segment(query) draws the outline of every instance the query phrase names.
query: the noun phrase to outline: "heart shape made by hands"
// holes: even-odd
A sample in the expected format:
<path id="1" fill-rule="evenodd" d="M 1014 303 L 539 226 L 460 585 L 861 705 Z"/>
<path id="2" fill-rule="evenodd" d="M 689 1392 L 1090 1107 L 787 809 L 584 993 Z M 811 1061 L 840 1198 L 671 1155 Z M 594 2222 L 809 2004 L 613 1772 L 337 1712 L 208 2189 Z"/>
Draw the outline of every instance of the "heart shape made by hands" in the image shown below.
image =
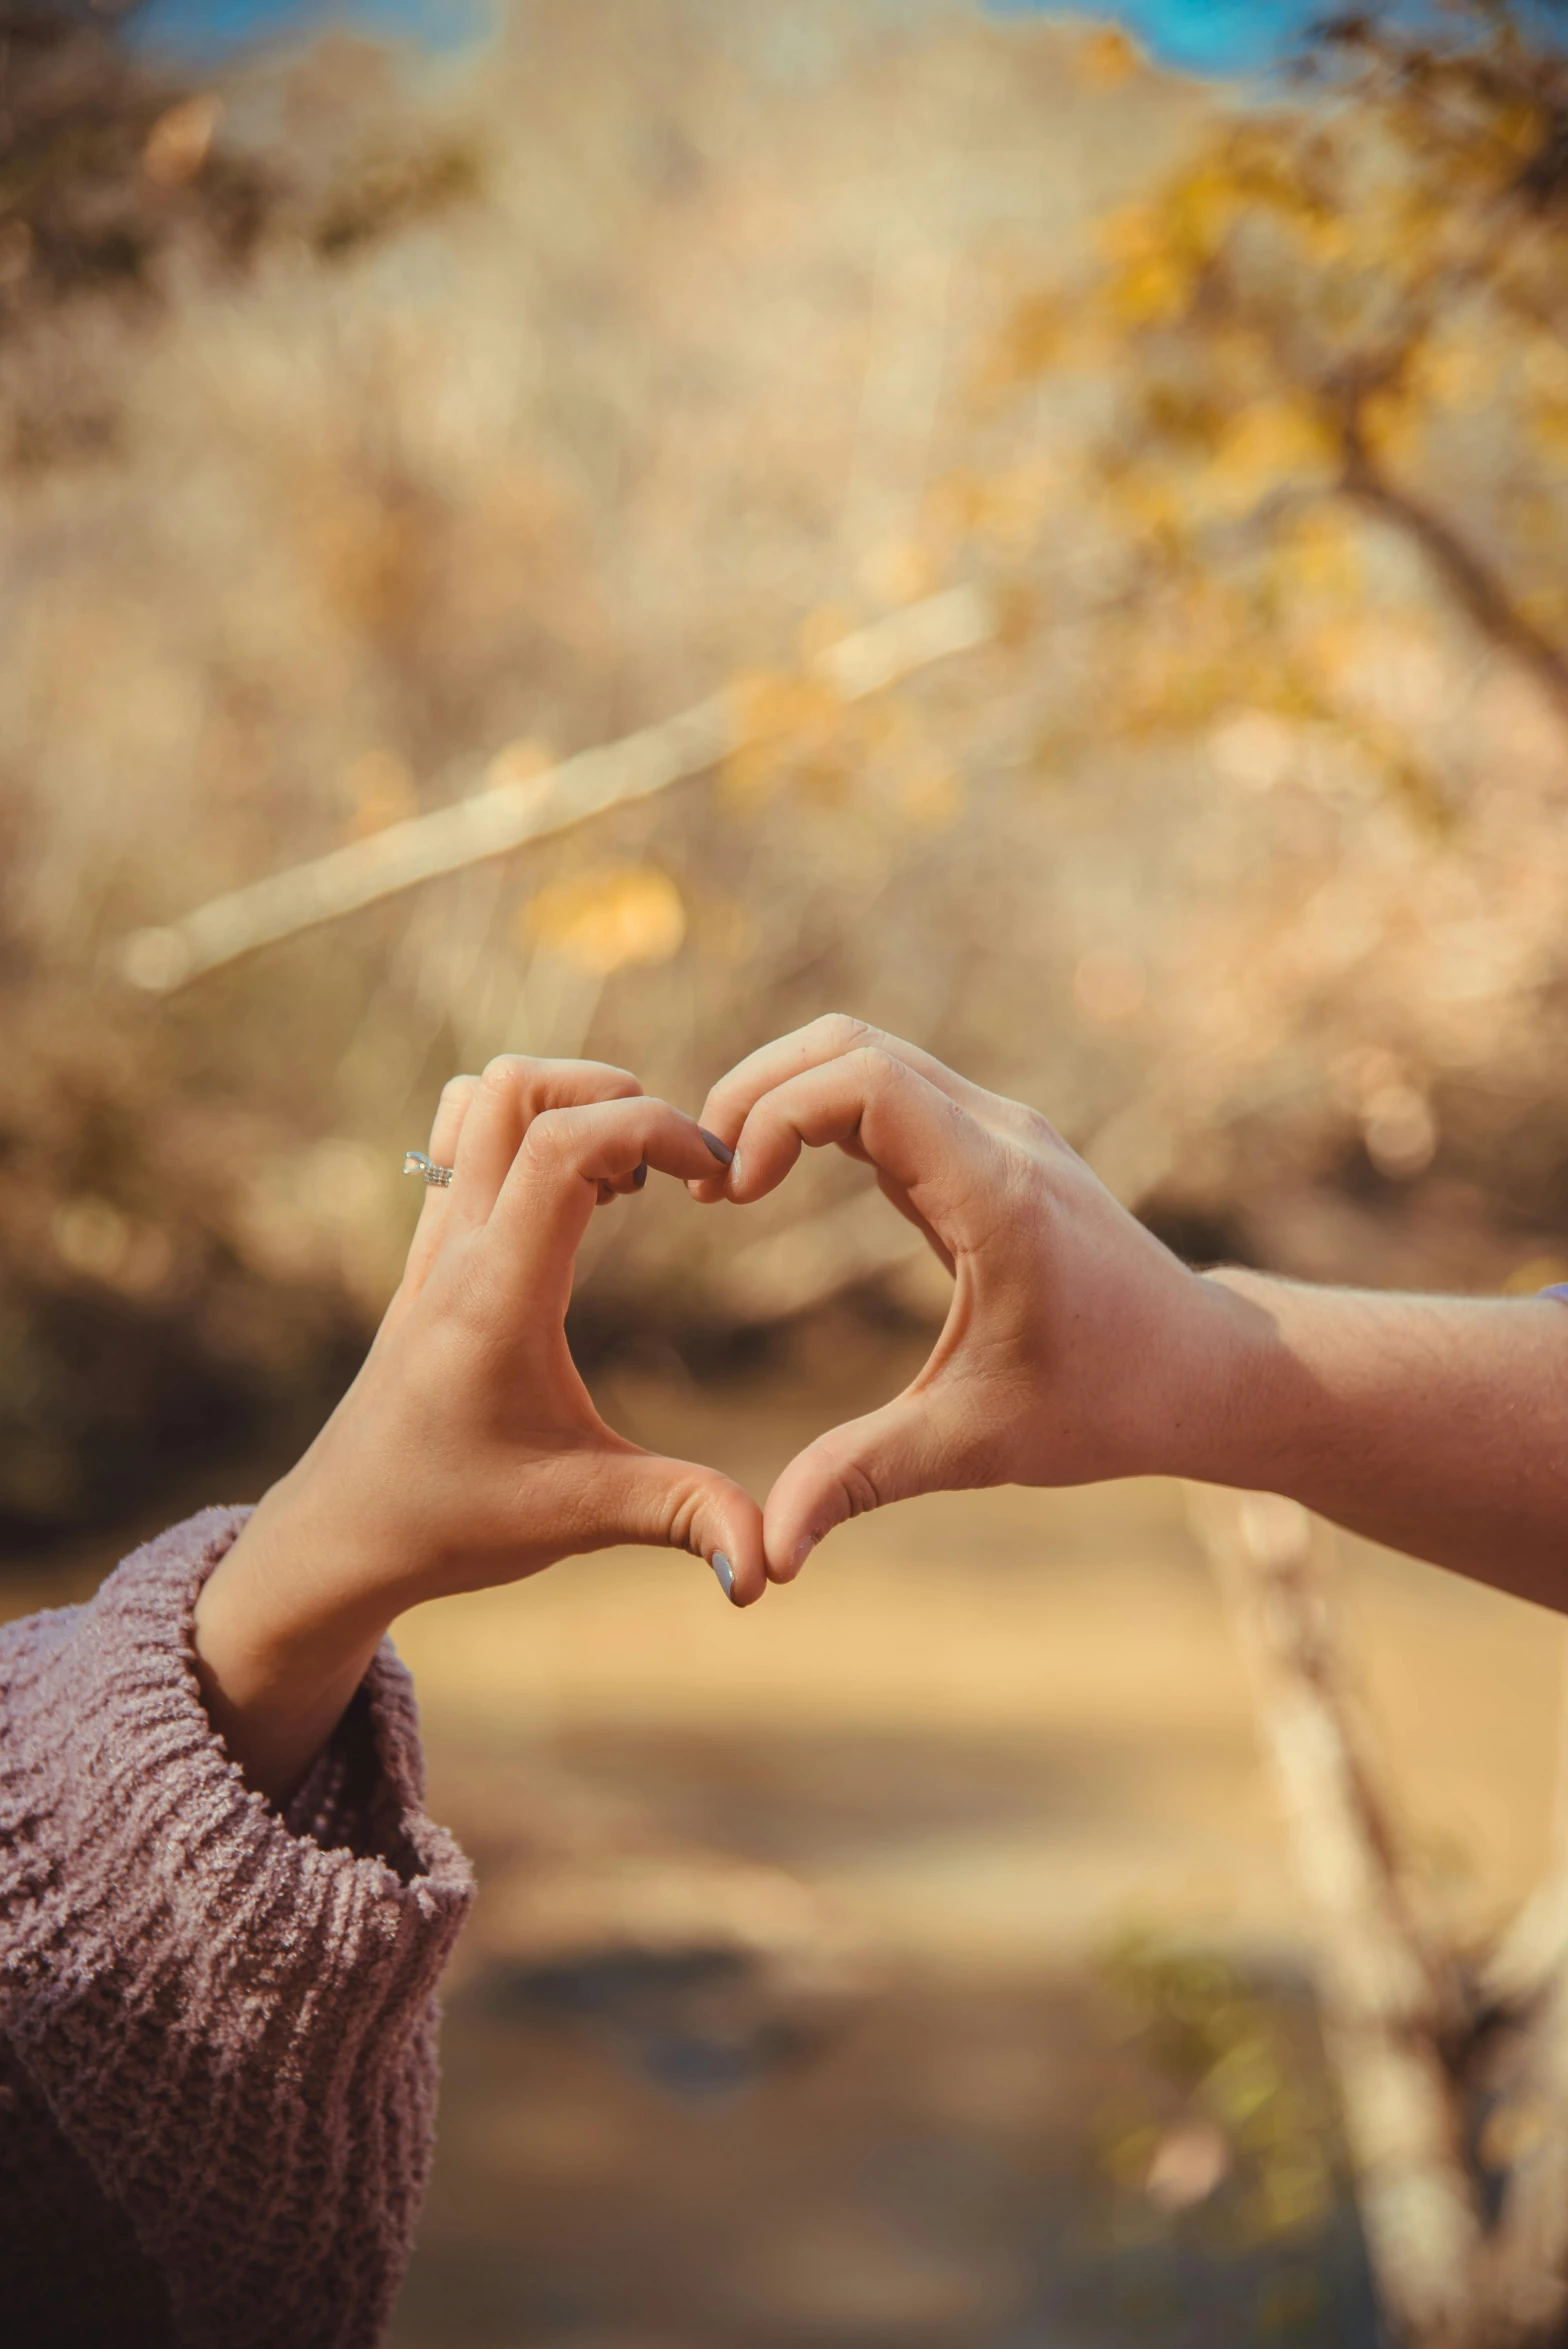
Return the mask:
<path id="1" fill-rule="evenodd" d="M 699 1124 L 643 1093 L 634 1076 L 596 1063 L 507 1059 L 449 1087 L 430 1139 L 433 1160 L 455 1166 L 452 1186 L 430 1188 L 401 1291 L 382 1329 L 387 1348 L 401 1355 L 400 1326 L 415 1335 L 414 1360 L 385 1419 L 428 1452 L 427 1426 L 450 1428 L 453 1466 L 432 1547 L 459 1559 L 450 1588 L 515 1577 L 575 1551 L 624 1542 L 667 1544 L 705 1555 L 738 1605 L 791 1578 L 821 1538 L 848 1517 L 917 1492 L 1007 1482 L 1072 1483 L 1128 1472 L 1127 1343 L 1161 1357 L 1160 1323 L 1192 1276 L 1119 1205 L 1039 1114 L 970 1083 L 918 1049 L 852 1021 L 832 1017 L 757 1051 L 711 1089 Z M 752 1204 L 780 1186 L 804 1149 L 830 1145 L 871 1166 L 888 1203 L 920 1233 L 954 1280 L 946 1321 L 919 1373 L 891 1402 L 818 1435 L 781 1472 L 763 1508 L 714 1468 L 649 1453 L 618 1435 L 597 1412 L 571 1358 L 564 1327 L 576 1251 L 597 1201 L 640 1188 L 649 1166 L 685 1181 L 698 1202 Z M 438 1395 L 419 1365 L 428 1358 L 447 1365 Z"/>

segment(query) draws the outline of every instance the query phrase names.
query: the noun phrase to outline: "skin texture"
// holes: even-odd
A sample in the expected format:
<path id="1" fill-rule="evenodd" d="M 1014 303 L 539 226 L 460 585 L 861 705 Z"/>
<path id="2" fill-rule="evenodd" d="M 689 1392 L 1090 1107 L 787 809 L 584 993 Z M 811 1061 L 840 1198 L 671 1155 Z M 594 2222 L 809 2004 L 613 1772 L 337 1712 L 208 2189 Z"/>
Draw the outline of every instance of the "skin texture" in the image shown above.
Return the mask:
<path id="1" fill-rule="evenodd" d="M 431 1137 L 430 1157 L 455 1169 L 451 1188 L 428 1188 L 402 1281 L 360 1373 L 309 1452 L 269 1493 L 202 1591 L 195 1615 L 195 1655 L 210 1716 L 252 1785 L 278 1799 L 299 1780 L 342 1715 L 389 1623 L 416 1601 L 527 1576 L 569 1555 L 623 1542 L 666 1545 L 729 1564 L 734 1604 L 749 1605 L 764 1589 L 761 1512 L 742 1488 L 707 1467 L 648 1453 L 615 1434 L 600 1418 L 571 1359 L 563 1328 L 576 1250 L 596 1205 L 641 1188 L 644 1170 L 688 1179 L 718 1162 L 694 1123 L 612 1067 L 507 1057 L 446 1087 Z"/>
<path id="2" fill-rule="evenodd" d="M 768 1574 L 787 1582 L 823 1535 L 851 1515 L 919 1492 L 1003 1483 L 1065 1485 L 1151 1471 L 1285 1493 L 1354 1530 L 1553 1607 L 1568 1608 L 1568 1309 L 1555 1300 L 1445 1300 L 1317 1289 L 1243 1272 L 1194 1273 L 1142 1229 L 1039 1114 L 969 1083 L 917 1048 L 836 1015 L 762 1048 L 712 1089 L 701 1122 L 735 1150 L 732 1166 L 691 1185 L 698 1199 L 752 1202 L 778 1186 L 805 1147 L 836 1146 L 871 1165 L 888 1200 L 923 1231 L 956 1283 L 948 1321 L 923 1371 L 892 1403 L 820 1436 L 784 1470 L 765 1505 Z"/>

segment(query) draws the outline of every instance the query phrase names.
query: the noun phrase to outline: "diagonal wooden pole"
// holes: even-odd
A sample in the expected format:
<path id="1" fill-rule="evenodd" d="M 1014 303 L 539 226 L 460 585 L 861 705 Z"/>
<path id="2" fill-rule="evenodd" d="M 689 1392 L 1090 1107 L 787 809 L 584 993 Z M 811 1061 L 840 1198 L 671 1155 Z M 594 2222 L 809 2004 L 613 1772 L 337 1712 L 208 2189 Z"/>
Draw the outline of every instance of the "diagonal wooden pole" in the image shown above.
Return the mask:
<path id="1" fill-rule="evenodd" d="M 115 959 L 121 977 L 146 992 L 168 994 L 267 945 L 335 920 L 441 876 L 563 832 L 613 808 L 650 797 L 768 736 L 767 715 L 747 712 L 742 696 L 721 692 L 673 717 L 528 778 L 501 780 L 474 794 L 208 901 L 169 925 L 140 930 L 121 941 Z M 921 668 L 994 639 L 999 622 L 990 601 L 974 586 L 961 586 L 912 604 L 838 640 L 809 663 L 810 675 L 846 702 L 868 697 Z"/>

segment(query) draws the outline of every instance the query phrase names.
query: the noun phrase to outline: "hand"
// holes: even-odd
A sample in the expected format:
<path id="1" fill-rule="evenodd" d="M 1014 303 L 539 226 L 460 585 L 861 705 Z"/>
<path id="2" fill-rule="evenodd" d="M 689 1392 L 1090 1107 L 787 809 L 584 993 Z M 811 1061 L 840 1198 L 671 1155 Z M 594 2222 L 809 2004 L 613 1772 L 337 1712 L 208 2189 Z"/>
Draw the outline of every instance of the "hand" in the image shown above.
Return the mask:
<path id="1" fill-rule="evenodd" d="M 213 1720 L 253 1784 L 276 1796 L 298 1780 L 340 1717 L 390 1620 L 418 1600 L 527 1576 L 570 1554 L 624 1542 L 668 1545 L 707 1557 L 735 1605 L 752 1603 L 765 1587 L 760 1510 L 740 1487 L 710 1468 L 649 1453 L 615 1434 L 599 1416 L 572 1361 L 563 1329 L 577 1247 L 597 1203 L 641 1187 L 648 1168 L 689 1179 L 716 1166 L 717 1154 L 690 1118 L 643 1094 L 632 1076 L 598 1064 L 509 1058 L 446 1087 L 431 1137 L 431 1157 L 455 1167 L 451 1187 L 428 1189 L 403 1278 L 361 1372 L 308 1453 L 270 1493 L 202 1590 L 196 1612 L 196 1654 Z"/>
<path id="2" fill-rule="evenodd" d="M 805 1146 L 835 1145 L 872 1165 L 890 1202 L 923 1232 L 956 1283 L 947 1322 L 924 1369 L 896 1400 L 815 1440 L 782 1472 L 765 1505 L 768 1574 L 790 1580 L 817 1541 L 845 1518 L 919 1492 L 1011 1482 L 1054 1486 L 1159 1470 L 1198 1474 L 1256 1344 L 1259 1318 L 1221 1287 L 1190 1271 L 1125 1211 L 1041 1115 L 964 1080 L 927 1054 L 851 1019 L 833 1015 L 752 1054 L 710 1091 L 701 1121 L 736 1151 L 727 1175 L 708 1172 L 690 1186 L 699 1199 L 753 1202 L 779 1185 Z"/>

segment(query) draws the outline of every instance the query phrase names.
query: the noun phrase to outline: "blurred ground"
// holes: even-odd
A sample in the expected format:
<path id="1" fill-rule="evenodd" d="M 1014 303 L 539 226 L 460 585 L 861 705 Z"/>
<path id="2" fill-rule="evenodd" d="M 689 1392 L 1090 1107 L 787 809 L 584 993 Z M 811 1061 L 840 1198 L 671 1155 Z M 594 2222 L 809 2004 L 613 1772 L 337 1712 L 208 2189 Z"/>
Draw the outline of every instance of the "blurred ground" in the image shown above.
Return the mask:
<path id="1" fill-rule="evenodd" d="M 696 1562 L 650 1552 L 609 1552 L 518 1587 L 420 1609 L 398 1629 L 428 1725 L 433 1805 L 476 1856 L 481 1899 L 452 1981 L 438 2173 L 394 2341 L 406 2349 L 799 2349 L 865 2343 L 999 2349 L 1372 2341 L 1359 2241 L 1338 2187 L 1263 2225 L 1230 2177 L 1184 2206 L 1148 2192 L 1152 2152 L 1184 2142 L 1200 2104 L 1117 1982 L 1124 1945 L 1211 1952 L 1232 1969 L 1233 2055 L 1286 2070 L 1294 2097 L 1327 2096 L 1304 1977 L 1305 1925 L 1230 1634 L 1171 1487 L 1149 1483 L 1072 1492 L 960 1494 L 895 1508 L 840 1532 L 794 1588 L 737 1617 Z M 1352 1544 L 1345 1585 L 1360 1658 L 1433 1899 L 1464 1926 L 1489 1922 L 1521 1896 L 1544 1856 L 1558 1731 L 1563 1635 L 1555 1620 L 1426 1568 Z M 701 1389 L 665 1368 L 602 1390 L 627 1432 L 714 1459 L 759 1491 L 800 1438 L 904 1375 L 901 1349 L 846 1322 L 823 1323 L 768 1377 Z M 113 1551 L 4 1584 L 7 1612 L 90 1587 Z M 238 1467 L 198 1499 L 256 1488 Z"/>

